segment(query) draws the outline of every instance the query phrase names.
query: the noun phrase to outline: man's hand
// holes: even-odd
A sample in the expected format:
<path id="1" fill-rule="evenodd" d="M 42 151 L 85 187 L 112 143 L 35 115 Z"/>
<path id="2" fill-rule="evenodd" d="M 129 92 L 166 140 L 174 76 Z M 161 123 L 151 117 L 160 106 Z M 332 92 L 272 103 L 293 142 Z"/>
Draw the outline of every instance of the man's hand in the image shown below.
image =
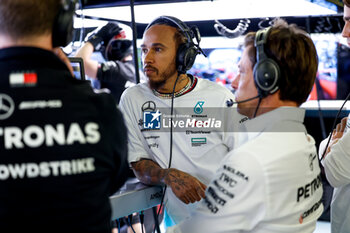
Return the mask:
<path id="1" fill-rule="evenodd" d="M 187 204 L 196 202 L 200 200 L 205 197 L 205 192 L 206 186 L 197 179 L 189 174 L 174 168 L 166 169 L 161 168 L 156 162 L 148 159 L 141 159 L 140 161 L 131 163 L 134 172 L 136 177 L 142 182 L 149 185 L 164 184 L 168 185 L 172 190 L 175 195 L 182 201 Z"/>
<path id="2" fill-rule="evenodd" d="M 182 201 L 187 204 L 197 202 L 195 201 L 200 201 L 201 199 L 205 197 L 205 191 L 206 187 L 207 186 L 202 183 L 196 178 L 186 173 L 176 169 L 172 168 L 171 168 L 166 171 L 164 178 L 164 183 L 170 187 L 175 195 Z"/>
<path id="3" fill-rule="evenodd" d="M 330 152 L 333 145 L 337 143 L 339 139 L 343 136 L 347 121 L 347 117 L 344 117 L 341 121 L 341 122 L 337 124 L 336 129 L 334 129 L 332 134 L 331 136 L 331 140 L 327 149 L 325 156 Z"/>
<path id="4" fill-rule="evenodd" d="M 95 50 L 98 50 L 101 42 L 105 42 L 104 43 L 106 46 L 110 40 L 122 30 L 118 25 L 117 23 L 107 23 L 106 25 L 101 28 L 98 28 L 92 32 L 88 34 L 87 39 L 88 43 L 89 42 L 94 46 Z"/>

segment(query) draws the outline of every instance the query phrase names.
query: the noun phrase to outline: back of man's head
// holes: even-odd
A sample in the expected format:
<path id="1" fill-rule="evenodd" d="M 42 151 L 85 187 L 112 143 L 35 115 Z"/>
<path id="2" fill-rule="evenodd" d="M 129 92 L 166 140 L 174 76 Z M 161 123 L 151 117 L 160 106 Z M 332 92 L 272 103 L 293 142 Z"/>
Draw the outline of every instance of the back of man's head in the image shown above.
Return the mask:
<path id="1" fill-rule="evenodd" d="M 275 19 L 274 23 L 266 40 L 265 51 L 264 51 L 268 58 L 273 59 L 279 67 L 280 71 L 280 76 L 278 80 L 280 92 L 280 99 L 285 100 L 294 101 L 299 105 L 306 101 L 311 91 L 315 80 L 318 67 L 318 58 L 315 46 L 310 36 L 303 30 L 294 24 L 287 24 L 287 22 L 281 19 Z M 250 60 L 252 61 L 253 67 L 256 63 L 256 49 L 254 45 L 255 37 L 256 33 L 248 33 L 245 38 L 245 46 L 250 48 L 249 53 Z"/>
<path id="2" fill-rule="evenodd" d="M 61 7 L 61 0 L 0 0 L 0 33 L 7 35 L 15 39 L 21 39 L 24 37 L 29 37 L 41 35 L 46 34 L 51 34 L 54 22 L 54 21 Z"/>
<path id="3" fill-rule="evenodd" d="M 306 101 L 312 89 L 316 77 L 318 66 L 318 58 L 316 48 L 309 34 L 296 25 L 292 24 L 287 25 L 280 21 L 276 21 L 273 27 L 273 29 L 270 35 L 270 46 L 269 51 L 271 51 L 272 56 L 276 57 L 281 68 L 280 95 L 280 100 L 289 100 L 294 101 L 299 105 Z"/>

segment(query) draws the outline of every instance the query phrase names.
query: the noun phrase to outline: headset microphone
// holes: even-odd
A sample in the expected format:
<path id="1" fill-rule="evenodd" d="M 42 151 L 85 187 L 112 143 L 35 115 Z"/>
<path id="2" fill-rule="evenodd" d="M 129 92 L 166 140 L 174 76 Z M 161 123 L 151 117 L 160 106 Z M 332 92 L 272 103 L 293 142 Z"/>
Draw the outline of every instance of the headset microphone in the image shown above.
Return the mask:
<path id="1" fill-rule="evenodd" d="M 234 105 L 232 104 L 237 104 L 247 102 L 260 97 L 260 95 L 257 95 L 257 96 L 250 98 L 240 101 L 234 101 L 231 99 L 226 101 L 227 108 L 228 107 L 230 107 Z"/>

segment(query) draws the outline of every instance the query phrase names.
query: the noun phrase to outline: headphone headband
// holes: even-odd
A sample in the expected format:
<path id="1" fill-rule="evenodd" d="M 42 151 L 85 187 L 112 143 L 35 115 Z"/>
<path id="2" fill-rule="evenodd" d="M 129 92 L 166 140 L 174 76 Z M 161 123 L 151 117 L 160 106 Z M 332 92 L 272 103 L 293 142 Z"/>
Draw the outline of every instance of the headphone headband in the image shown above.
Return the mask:
<path id="1" fill-rule="evenodd" d="M 190 28 L 184 23 L 180 20 L 175 17 L 171 16 L 160 16 L 154 20 L 146 27 L 146 31 L 152 26 L 156 24 L 163 24 L 178 28 L 187 38 L 187 42 L 180 45 L 177 51 L 176 62 L 177 69 L 179 73 L 184 73 L 191 68 L 194 63 L 196 56 L 202 52 L 199 46 L 200 38 L 200 34 L 198 28 L 194 26 Z M 197 45 L 193 41 L 194 36 L 197 39 Z"/>
<path id="2" fill-rule="evenodd" d="M 265 46 L 272 27 L 269 27 L 262 29 L 257 32 L 255 38 L 254 45 L 256 48 L 256 63 L 253 70 L 254 76 L 254 80 L 259 93 L 259 97 L 264 97 L 275 92 L 279 89 L 278 85 L 280 76 L 280 69 L 277 63 L 271 58 L 269 58 L 265 52 Z"/>
<path id="3" fill-rule="evenodd" d="M 161 16 L 157 18 L 150 23 L 148 25 L 145 30 L 147 30 L 152 26 L 158 23 L 161 23 L 170 24 L 170 26 L 174 26 L 181 30 L 183 32 L 187 39 L 187 42 L 192 42 L 193 35 L 192 37 L 191 35 L 191 31 L 186 24 L 181 21 L 178 19 L 172 16 Z M 171 25 L 172 24 L 174 25 Z"/>
<path id="4" fill-rule="evenodd" d="M 257 54 L 256 52 L 257 60 L 257 61 L 260 60 L 267 58 L 264 48 L 264 45 L 266 45 L 268 36 L 270 34 L 271 28 L 272 27 L 269 27 L 262 29 L 257 32 L 256 35 L 254 43 L 254 45 L 257 49 Z"/>

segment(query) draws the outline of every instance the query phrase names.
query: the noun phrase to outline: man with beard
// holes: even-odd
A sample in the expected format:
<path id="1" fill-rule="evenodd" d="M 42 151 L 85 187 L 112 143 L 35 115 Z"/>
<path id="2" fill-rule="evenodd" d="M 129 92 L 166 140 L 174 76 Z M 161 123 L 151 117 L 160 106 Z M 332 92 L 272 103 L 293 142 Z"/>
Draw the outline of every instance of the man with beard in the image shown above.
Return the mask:
<path id="1" fill-rule="evenodd" d="M 120 106 L 125 118 L 128 129 L 129 143 L 129 161 L 136 176 L 141 182 L 152 185 L 159 184 L 168 186 L 165 193 L 164 201 L 167 213 L 176 224 L 189 215 L 196 202 L 204 198 L 204 190 L 214 172 L 218 167 L 219 162 L 237 142 L 238 137 L 233 137 L 233 127 L 239 126 L 239 121 L 242 117 L 232 107 L 234 96 L 229 90 L 213 82 L 195 77 L 185 72 L 192 66 L 196 56 L 201 50 L 199 46 L 200 36 L 197 28 L 193 27 L 190 28 L 178 19 L 170 16 L 161 16 L 149 24 L 144 33 L 141 48 L 144 73 L 148 79 L 148 83 L 143 83 L 127 89 L 121 97 Z M 232 117 L 227 114 L 238 114 Z"/>

